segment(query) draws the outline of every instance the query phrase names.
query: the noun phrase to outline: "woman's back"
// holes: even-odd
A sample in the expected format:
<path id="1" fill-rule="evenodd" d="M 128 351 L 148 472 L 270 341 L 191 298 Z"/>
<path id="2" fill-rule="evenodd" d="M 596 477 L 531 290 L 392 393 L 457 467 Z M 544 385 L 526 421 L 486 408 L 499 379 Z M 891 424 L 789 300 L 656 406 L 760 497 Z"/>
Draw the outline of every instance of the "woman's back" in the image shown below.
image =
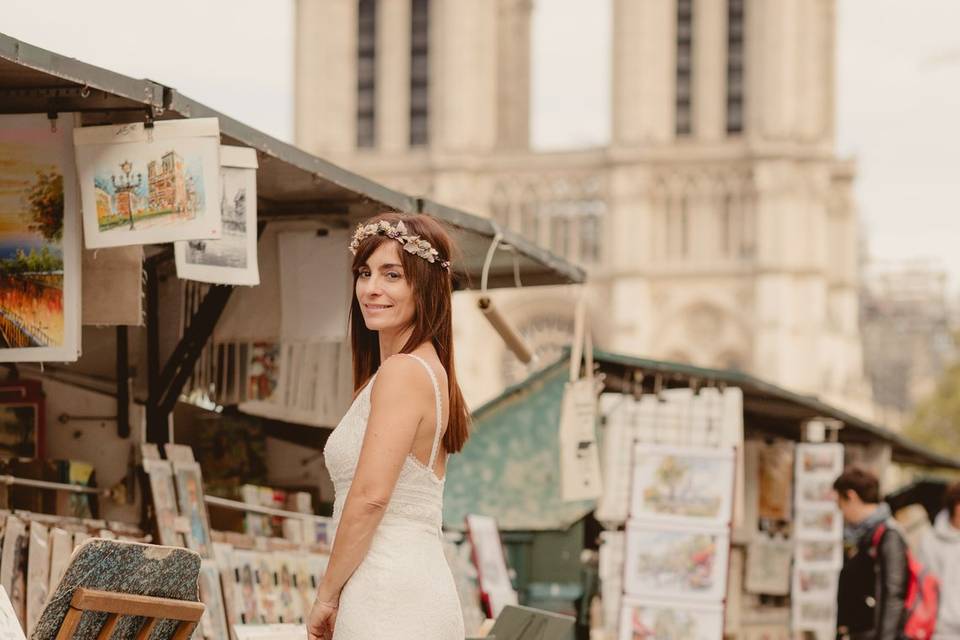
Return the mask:
<path id="1" fill-rule="evenodd" d="M 342 591 L 334 636 L 334 640 L 423 638 L 463 640 L 464 632 L 460 606 L 453 579 L 443 553 L 441 536 L 443 481 L 433 470 L 438 456 L 443 455 L 441 440 L 443 429 L 442 393 L 436 373 L 424 359 L 412 354 L 404 354 L 419 362 L 430 378 L 435 399 L 434 428 L 430 455 L 426 465 L 411 454 L 406 456 L 394 489 L 366 556 Z M 353 482 L 371 410 L 371 397 L 377 374 L 373 375 L 329 438 L 324 450 L 325 461 L 335 486 L 334 520 L 339 523 L 345 501 Z"/>

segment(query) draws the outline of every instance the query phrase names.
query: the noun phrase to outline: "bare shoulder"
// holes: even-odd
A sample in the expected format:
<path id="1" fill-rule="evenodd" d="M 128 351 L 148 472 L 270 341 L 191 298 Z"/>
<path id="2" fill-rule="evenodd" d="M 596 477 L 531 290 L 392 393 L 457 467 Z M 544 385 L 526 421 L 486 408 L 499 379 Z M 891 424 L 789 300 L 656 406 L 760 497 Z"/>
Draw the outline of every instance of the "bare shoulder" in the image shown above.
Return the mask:
<path id="1" fill-rule="evenodd" d="M 415 359 L 401 354 L 397 354 L 386 359 L 381 365 L 379 369 L 371 392 L 375 403 L 378 398 L 393 400 L 409 400 L 413 398 L 419 399 L 426 396 L 433 397 L 433 391 L 432 384 L 422 364 Z"/>

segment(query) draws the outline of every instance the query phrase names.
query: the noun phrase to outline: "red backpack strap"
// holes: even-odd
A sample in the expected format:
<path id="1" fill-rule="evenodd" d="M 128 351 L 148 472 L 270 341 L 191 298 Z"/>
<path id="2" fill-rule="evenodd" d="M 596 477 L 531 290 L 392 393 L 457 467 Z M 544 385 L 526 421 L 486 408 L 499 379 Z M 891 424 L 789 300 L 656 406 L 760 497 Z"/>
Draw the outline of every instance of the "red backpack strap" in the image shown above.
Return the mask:
<path id="1" fill-rule="evenodd" d="M 871 538 L 870 553 L 871 557 L 876 558 L 878 554 L 878 549 L 884 534 L 886 533 L 887 528 L 885 523 L 881 522 L 875 529 Z"/>

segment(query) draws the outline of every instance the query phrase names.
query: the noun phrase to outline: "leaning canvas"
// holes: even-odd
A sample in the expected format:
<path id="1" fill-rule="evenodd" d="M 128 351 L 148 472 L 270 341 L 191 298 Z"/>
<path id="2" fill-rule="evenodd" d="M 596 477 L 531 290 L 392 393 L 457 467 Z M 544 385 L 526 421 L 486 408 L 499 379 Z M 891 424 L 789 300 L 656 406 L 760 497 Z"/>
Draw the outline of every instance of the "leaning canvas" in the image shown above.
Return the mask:
<path id="1" fill-rule="evenodd" d="M 178 278 L 218 284 L 239 285 L 258 285 L 260 281 L 257 256 L 257 202 L 256 179 L 258 163 L 256 151 L 250 147 L 220 146 L 220 177 L 221 187 L 219 204 L 222 224 L 222 237 L 217 240 L 189 240 L 175 243 L 175 258 Z"/>
<path id="2" fill-rule="evenodd" d="M 634 448 L 633 471 L 630 517 L 698 526 L 725 526 L 730 522 L 734 487 L 734 449 L 699 448 L 637 443 Z"/>
<path id="3" fill-rule="evenodd" d="M 72 114 L 64 113 L 57 118 L 55 128 L 44 115 L 4 115 L 0 118 L 0 258 L 0 361 L 77 361 L 80 349 L 81 252 L 80 213 L 73 159 Z"/>
<path id="4" fill-rule="evenodd" d="M 219 124 L 216 118 L 158 121 L 150 129 L 142 123 L 79 128 L 74 131 L 77 171 L 79 175 L 84 225 L 84 240 L 87 248 L 170 242 L 180 240 L 216 239 L 221 237 L 220 194 Z"/>
<path id="5" fill-rule="evenodd" d="M 624 589 L 627 594 L 638 597 L 659 597 L 677 600 L 695 600 L 717 602 L 723 601 L 727 580 L 727 566 L 729 554 L 729 538 L 726 531 L 669 526 L 658 523 L 641 523 L 630 521 L 627 526 L 626 561 Z"/>

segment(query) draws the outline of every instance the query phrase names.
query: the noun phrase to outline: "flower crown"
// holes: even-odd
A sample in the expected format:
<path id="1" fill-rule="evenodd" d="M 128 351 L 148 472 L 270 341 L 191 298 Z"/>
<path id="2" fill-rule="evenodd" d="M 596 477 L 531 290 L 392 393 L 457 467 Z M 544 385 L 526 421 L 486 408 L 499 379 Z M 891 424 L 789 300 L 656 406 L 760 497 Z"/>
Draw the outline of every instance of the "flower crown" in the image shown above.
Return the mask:
<path id="1" fill-rule="evenodd" d="M 399 242 L 404 250 L 421 258 L 431 263 L 438 263 L 443 268 L 449 271 L 450 261 L 439 261 L 439 252 L 426 240 L 417 235 L 409 234 L 403 222 L 399 220 L 394 226 L 384 220 L 365 225 L 359 224 L 354 233 L 349 249 L 352 254 L 356 256 L 360 243 L 366 238 L 377 235 L 384 235 Z"/>

